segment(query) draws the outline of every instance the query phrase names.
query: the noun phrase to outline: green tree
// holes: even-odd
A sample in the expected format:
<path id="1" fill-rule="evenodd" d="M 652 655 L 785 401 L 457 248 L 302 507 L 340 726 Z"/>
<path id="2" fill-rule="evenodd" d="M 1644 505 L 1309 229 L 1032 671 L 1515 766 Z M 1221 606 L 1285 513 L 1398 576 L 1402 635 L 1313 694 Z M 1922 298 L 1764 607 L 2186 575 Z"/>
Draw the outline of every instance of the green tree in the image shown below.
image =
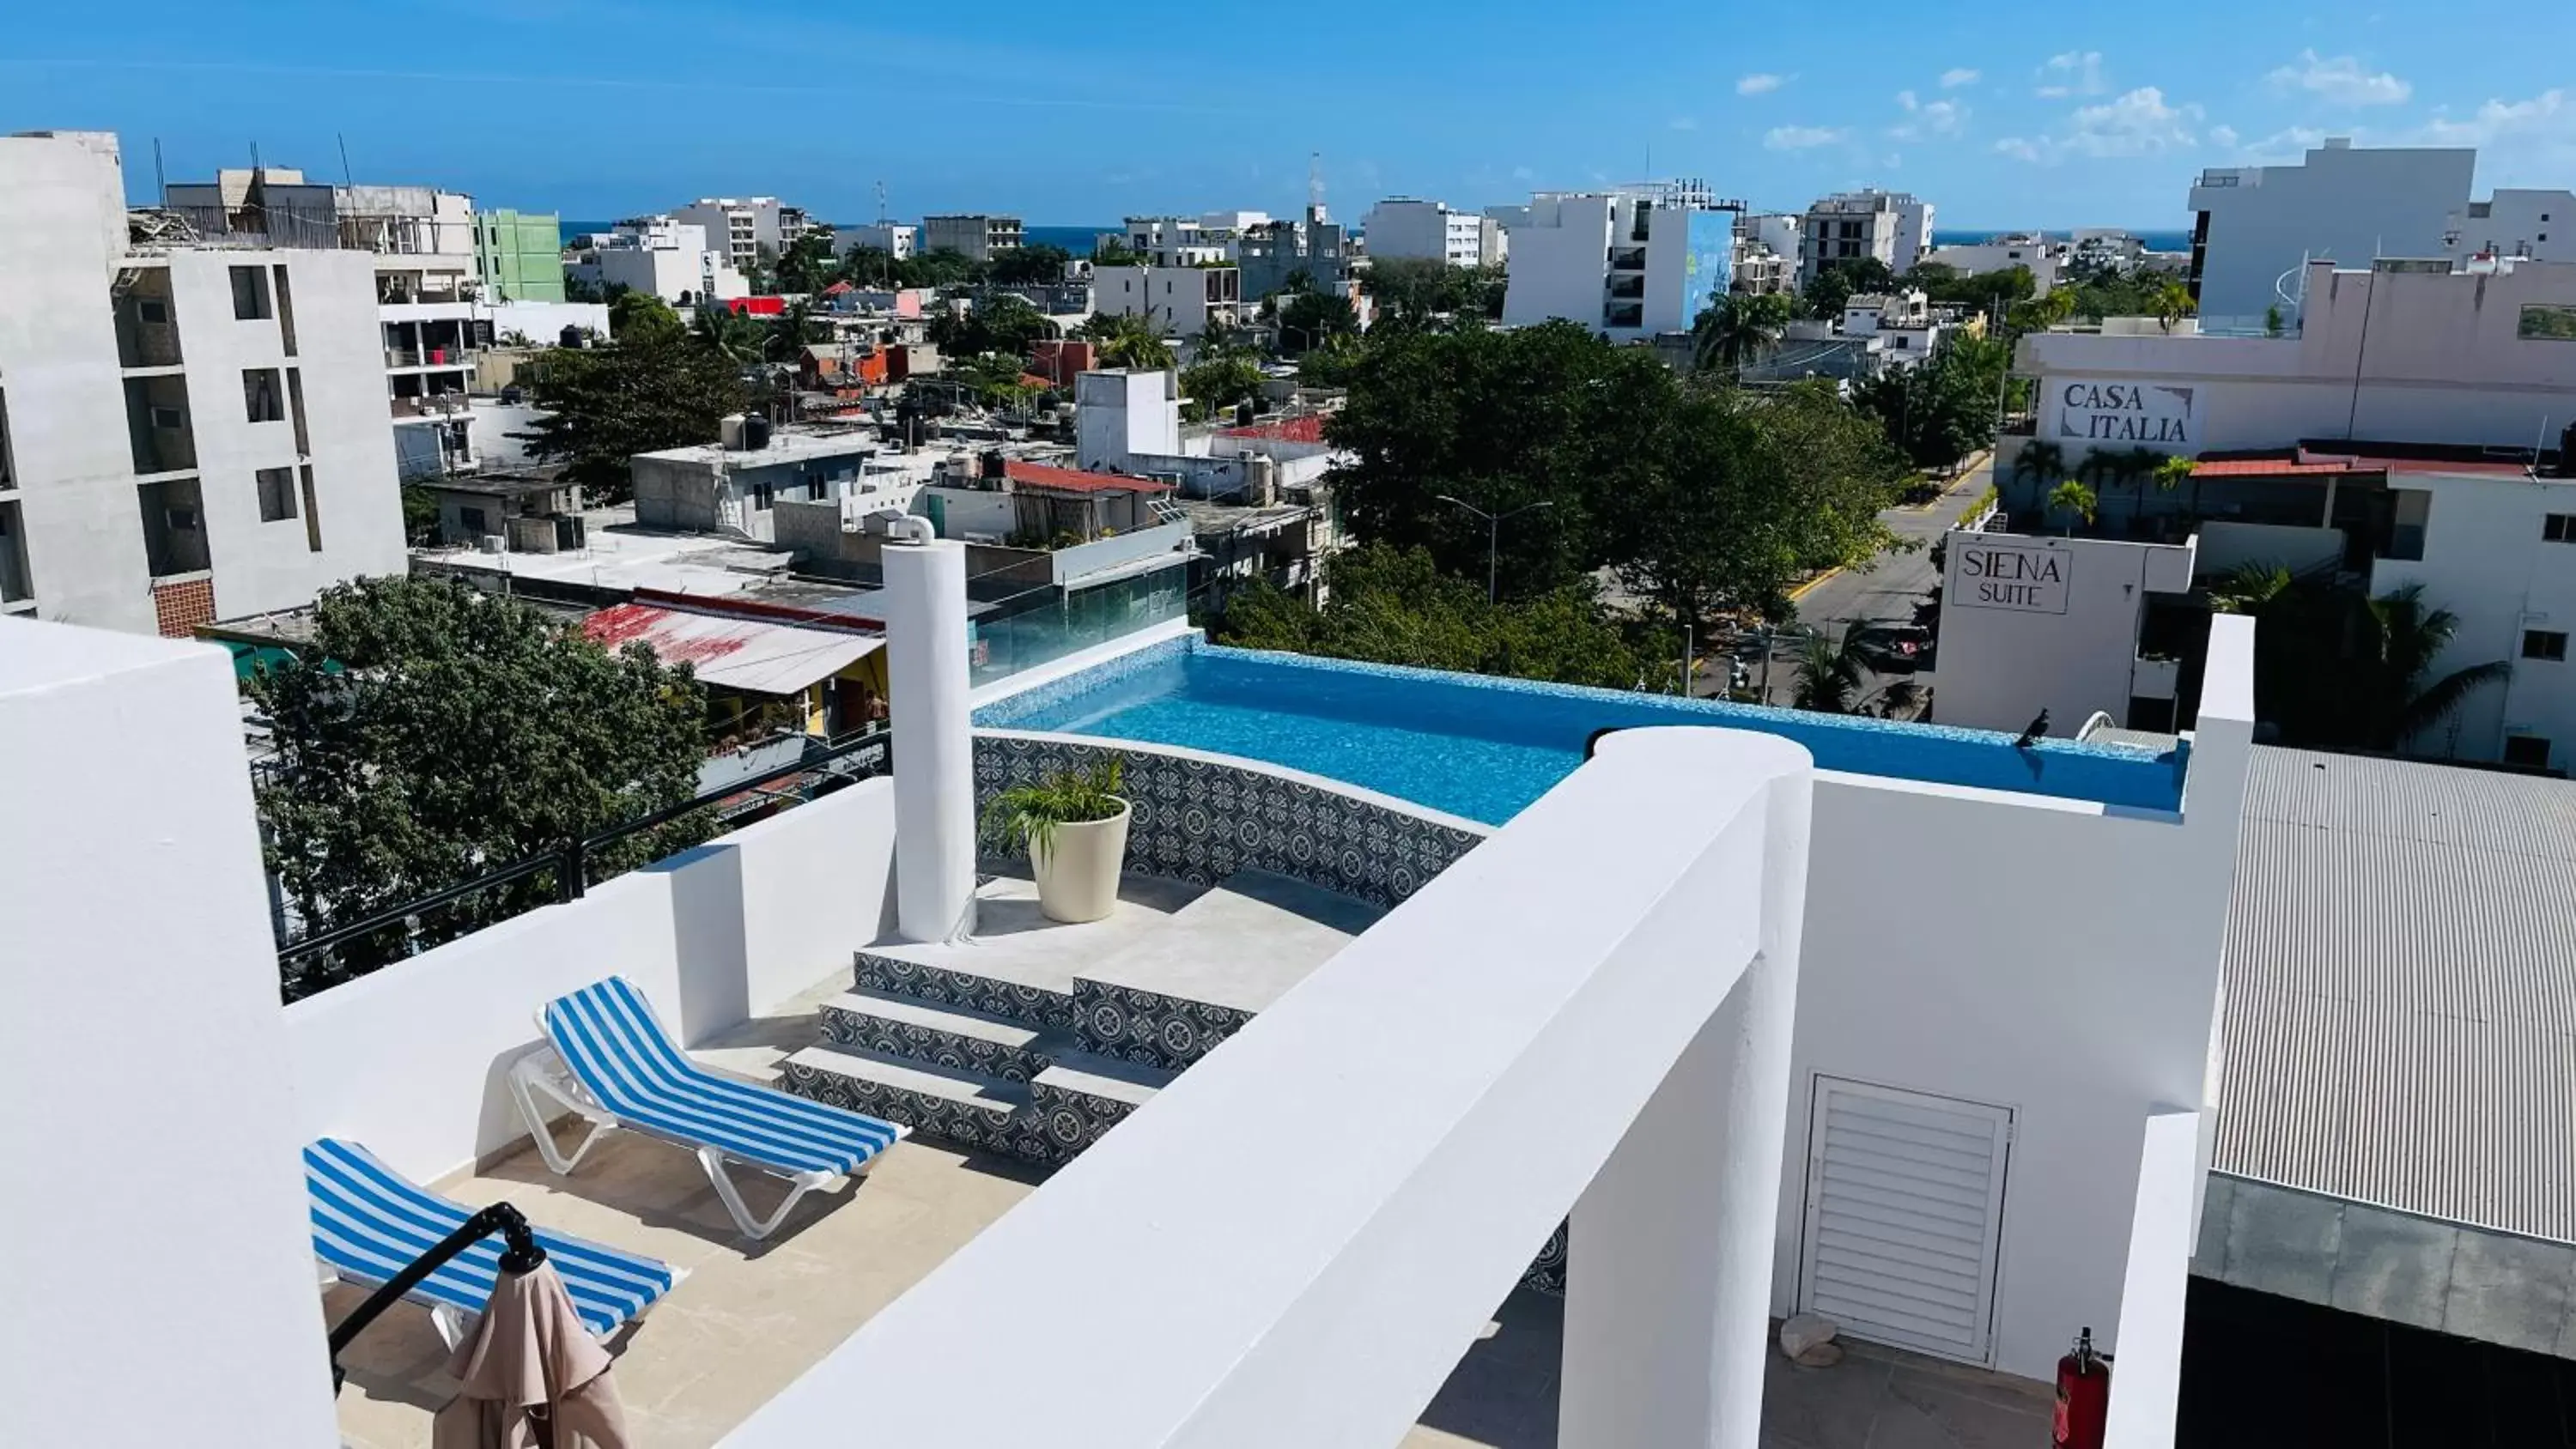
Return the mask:
<path id="1" fill-rule="evenodd" d="M 244 685 L 273 728 L 275 764 L 256 790 L 270 868 L 310 932 L 321 933 L 600 831 L 689 801 L 704 752 L 706 697 L 687 666 L 665 667 L 639 644 L 614 655 L 542 612 L 450 580 L 397 576 L 332 586 L 316 601 L 310 650 Z M 560 884 L 547 874 L 479 892 L 422 916 L 429 945 L 552 897 Z M 399 927 L 337 948 L 286 984 L 299 996 L 401 956 L 412 945 Z M 625 869 L 704 839 L 709 822 L 695 815 L 604 849 L 592 859 L 603 874 Z"/>
<path id="2" fill-rule="evenodd" d="M 947 355 L 968 355 L 993 352 L 1026 359 L 1036 341 L 1053 333 L 1054 326 L 1047 317 L 1021 298 L 1007 293 L 996 293 L 978 297 L 961 317 L 944 309 L 926 328 L 928 338 Z"/>
<path id="3" fill-rule="evenodd" d="M 513 433 L 536 461 L 568 464 L 567 475 L 599 501 L 616 502 L 632 495 L 629 461 L 635 454 L 715 440 L 722 417 L 745 410 L 751 400 L 736 362 L 687 332 L 650 328 L 592 349 L 552 349 L 528 386 L 529 400 L 541 413 L 532 431 Z"/>
<path id="4" fill-rule="evenodd" d="M 1181 371 L 1180 382 L 1184 396 L 1196 406 L 1199 418 L 1223 415 L 1242 402 L 1258 398 L 1265 377 L 1253 358 L 1237 353 L 1217 353 Z"/>
<path id="5" fill-rule="evenodd" d="M 1822 266 L 1804 289 L 1803 298 L 1811 316 L 1838 319 L 1851 295 L 1883 294 L 1894 288 L 1897 279 L 1887 265 L 1873 257 L 1832 261 Z"/>
<path id="6" fill-rule="evenodd" d="M 1373 260 L 1360 275 L 1362 288 L 1371 298 L 1377 313 L 1373 326 L 1397 330 L 1480 325 L 1500 318 L 1506 287 L 1505 271 L 1499 266 L 1456 267 L 1439 260 L 1424 258 L 1382 258 Z"/>
<path id="7" fill-rule="evenodd" d="M 1065 248 L 1048 243 L 1034 243 L 997 254 L 987 267 L 987 280 L 1002 285 L 1051 284 L 1062 280 L 1071 255 Z"/>
<path id="8" fill-rule="evenodd" d="M 2165 332 L 2170 332 L 2175 323 L 2183 317 L 2193 315 L 2197 304 L 2184 284 L 2168 277 L 2154 287 L 2148 298 L 2149 313 L 2157 317 Z"/>
<path id="9" fill-rule="evenodd" d="M 837 277 L 836 236 L 828 228 L 810 227 L 778 255 L 776 274 L 779 290 L 795 294 L 809 294 L 819 292 Z"/>
<path id="10" fill-rule="evenodd" d="M 2388 752 L 2418 748 L 2478 693 L 2510 678 L 2510 665 L 2501 659 L 2437 671 L 2457 634 L 2457 619 L 2447 610 L 2427 605 L 2417 584 L 2374 598 L 2359 589 L 2316 578 L 2300 579 L 2276 564 L 2243 565 L 2211 588 L 2213 609 L 2255 617 L 2257 716 L 2275 727 L 2284 746 Z"/>
<path id="11" fill-rule="evenodd" d="M 1786 295 L 1732 293 L 1715 298 L 1693 323 L 1694 366 L 1702 371 L 1720 368 L 1733 372 L 1770 354 L 1779 344 L 1791 315 L 1792 303 Z"/>
<path id="12" fill-rule="evenodd" d="M 1337 336 L 1355 336 L 1359 331 L 1356 314 L 1347 298 L 1294 288 L 1278 308 L 1278 330 L 1283 351 L 1301 354 Z M 1305 274 L 1297 273 L 1292 282 Z"/>
<path id="13" fill-rule="evenodd" d="M 831 330 L 829 323 L 815 316 L 810 303 L 800 300 L 787 305 L 761 329 L 760 355 L 769 361 L 791 363 L 796 361 L 806 345 L 830 340 Z"/>
<path id="14" fill-rule="evenodd" d="M 1096 313 L 1082 324 L 1077 334 L 1095 343 L 1103 366 L 1147 370 L 1164 370 L 1175 365 L 1172 347 L 1143 316 Z"/>
<path id="15" fill-rule="evenodd" d="M 1214 631 L 1227 644 L 1384 663 L 1626 689 L 1671 672 L 1679 644 L 1669 630 L 1620 620 L 1603 607 L 1593 585 L 1585 579 L 1527 598 L 1489 605 L 1481 587 L 1442 571 L 1427 552 L 1370 545 L 1342 554 L 1327 565 L 1328 603 L 1319 611 L 1263 581 L 1235 592 Z"/>
<path id="16" fill-rule="evenodd" d="M 2014 482 L 2024 481 L 2042 482 L 2051 477 L 2063 476 L 2066 470 L 2063 447 L 2053 441 L 2034 439 L 2023 445 L 2016 457 L 2009 475 Z"/>
<path id="17" fill-rule="evenodd" d="M 1930 358 L 1909 368 L 1892 368 L 1857 390 L 1857 402 L 1880 419 L 1890 439 L 1917 467 L 1946 468 L 1994 441 L 1997 399 L 2011 353 L 2000 341 L 1958 336 L 1945 340 Z"/>
<path id="18" fill-rule="evenodd" d="M 1787 611 L 1787 592 L 1800 578 L 1826 568 L 1862 565 L 1896 540 L 1877 515 L 1896 500 L 1905 470 L 1871 419 L 1841 402 L 1830 383 L 1809 380 L 1767 395 L 1719 387 L 1687 389 L 1666 416 L 1651 466 L 1599 504 L 1606 532 L 1603 548 L 1624 588 L 1654 600 L 1671 616 L 1702 632 L 1714 613 L 1732 608 L 1774 617 Z"/>
<path id="19" fill-rule="evenodd" d="M 2066 530 L 2070 537 L 2077 521 L 2089 526 L 2095 521 L 2099 498 L 2094 489 L 2075 479 L 2063 480 L 2048 496 L 2046 506 L 2050 511 L 2066 514 L 2069 519 Z"/>
<path id="20" fill-rule="evenodd" d="M 689 330 L 691 337 L 711 352 L 738 366 L 743 366 L 758 361 L 764 353 L 764 326 L 748 314 L 719 301 L 709 301 L 696 306 Z"/>
<path id="21" fill-rule="evenodd" d="M 1796 670 L 1792 703 L 1797 709 L 1830 714 L 1853 714 L 1865 685 L 1865 658 L 1855 645 L 1853 628 L 1848 626 L 1837 636 L 1818 630 L 1810 633 L 1803 642 Z"/>
<path id="22" fill-rule="evenodd" d="M 620 341 L 647 342 L 676 339 L 688 330 L 675 311 L 654 294 L 629 289 L 609 302 L 611 336 Z"/>
<path id="23" fill-rule="evenodd" d="M 2411 583 L 2367 601 L 2363 648 L 2374 686 L 2366 718 L 2369 742 L 2382 748 L 2401 749 L 2450 721 L 2472 694 L 2509 678 L 2512 666 L 2501 660 L 2468 665 L 2436 675 L 2434 667 L 2457 634 L 2458 621 L 2450 611 L 2424 604 L 2421 583 Z"/>
<path id="24" fill-rule="evenodd" d="M 400 495 L 407 543 L 413 547 L 426 547 L 435 544 L 439 521 L 439 505 L 436 492 L 422 484 L 407 482 L 401 485 Z"/>

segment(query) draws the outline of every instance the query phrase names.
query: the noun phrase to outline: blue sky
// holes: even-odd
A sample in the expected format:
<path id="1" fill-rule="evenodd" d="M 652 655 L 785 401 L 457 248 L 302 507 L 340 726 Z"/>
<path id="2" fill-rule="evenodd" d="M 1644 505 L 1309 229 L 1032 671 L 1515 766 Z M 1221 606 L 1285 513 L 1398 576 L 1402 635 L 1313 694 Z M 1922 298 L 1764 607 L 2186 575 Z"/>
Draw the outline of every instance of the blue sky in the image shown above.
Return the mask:
<path id="1" fill-rule="evenodd" d="M 149 192 L 156 136 L 172 180 L 261 159 L 337 178 L 341 136 L 358 179 L 467 189 L 483 203 L 603 219 L 715 193 L 774 193 L 834 220 L 868 218 L 881 179 L 897 217 L 961 208 L 1014 212 L 1037 224 L 1112 222 L 1124 214 L 1237 206 L 1287 212 L 1303 201 L 1309 153 L 1321 152 L 1329 200 L 1346 217 L 1396 191 L 1475 205 L 1656 173 L 1698 175 L 1765 208 L 1793 208 L 1824 191 L 1865 183 L 1912 190 L 1936 203 L 1942 226 L 2186 225 L 2185 189 L 2200 167 L 2291 158 L 2329 133 L 2367 144 L 2478 145 L 2480 186 L 2576 184 L 2576 5 L 2523 3 L 2377 13 L 2240 0 L 2021 9 L 1853 1 L 1832 9 L 1626 0 L 1617 5 L 1204 2 L 1172 11 L 998 1 L 893 7 L 559 0 L 129 0 L 116 6 L 23 6 L 0 62 L 0 129 L 89 128 L 123 132 L 134 194 Z"/>

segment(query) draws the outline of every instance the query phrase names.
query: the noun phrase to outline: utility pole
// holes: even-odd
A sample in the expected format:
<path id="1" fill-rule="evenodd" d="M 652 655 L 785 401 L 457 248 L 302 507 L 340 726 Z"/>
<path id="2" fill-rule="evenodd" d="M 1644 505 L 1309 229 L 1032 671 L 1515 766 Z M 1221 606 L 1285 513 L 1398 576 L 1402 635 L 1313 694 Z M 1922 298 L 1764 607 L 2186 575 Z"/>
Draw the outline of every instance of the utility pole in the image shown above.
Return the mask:
<path id="1" fill-rule="evenodd" d="M 1489 527 L 1489 577 L 1488 600 L 1490 606 L 1498 601 L 1498 548 L 1500 523 L 1528 511 L 1554 507 L 1553 500 L 1543 500 L 1498 514 L 1491 513 L 1450 495 L 1435 495 L 1439 500 L 1456 506 L 1486 521 Z"/>

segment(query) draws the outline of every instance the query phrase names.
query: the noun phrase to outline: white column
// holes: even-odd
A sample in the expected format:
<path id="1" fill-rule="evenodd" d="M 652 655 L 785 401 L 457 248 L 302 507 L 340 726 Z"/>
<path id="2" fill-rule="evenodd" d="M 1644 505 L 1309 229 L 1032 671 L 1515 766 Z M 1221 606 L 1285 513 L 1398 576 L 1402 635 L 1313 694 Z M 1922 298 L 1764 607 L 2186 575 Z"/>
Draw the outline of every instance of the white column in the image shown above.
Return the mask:
<path id="1" fill-rule="evenodd" d="M 1755 1449 L 1759 1436 L 1776 1223 L 1781 1180 L 1808 826 L 1808 793 L 1771 788 L 1763 893 L 1762 949 L 1673 1067 L 1574 1206 L 1569 1247 L 1558 1443 L 1574 1449 Z"/>
<path id="2" fill-rule="evenodd" d="M 898 930 L 914 941 L 941 941 L 970 928 L 976 854 L 964 544 L 948 541 L 905 543 L 890 540 L 883 552 L 895 785 Z"/>

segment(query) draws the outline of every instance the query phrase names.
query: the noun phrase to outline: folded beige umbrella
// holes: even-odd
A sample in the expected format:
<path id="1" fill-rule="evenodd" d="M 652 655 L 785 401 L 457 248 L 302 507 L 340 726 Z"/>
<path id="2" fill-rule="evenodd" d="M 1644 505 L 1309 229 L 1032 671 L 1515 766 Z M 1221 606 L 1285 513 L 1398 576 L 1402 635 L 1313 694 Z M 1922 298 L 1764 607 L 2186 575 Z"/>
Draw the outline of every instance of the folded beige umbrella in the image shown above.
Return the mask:
<path id="1" fill-rule="evenodd" d="M 432 1449 L 627 1449 L 629 1439 L 606 1351 L 585 1329 L 553 1266 L 541 1260 L 527 1272 L 502 1271 L 481 1320 L 450 1361 L 449 1372 L 461 1382 L 461 1393 L 434 1416 Z"/>

